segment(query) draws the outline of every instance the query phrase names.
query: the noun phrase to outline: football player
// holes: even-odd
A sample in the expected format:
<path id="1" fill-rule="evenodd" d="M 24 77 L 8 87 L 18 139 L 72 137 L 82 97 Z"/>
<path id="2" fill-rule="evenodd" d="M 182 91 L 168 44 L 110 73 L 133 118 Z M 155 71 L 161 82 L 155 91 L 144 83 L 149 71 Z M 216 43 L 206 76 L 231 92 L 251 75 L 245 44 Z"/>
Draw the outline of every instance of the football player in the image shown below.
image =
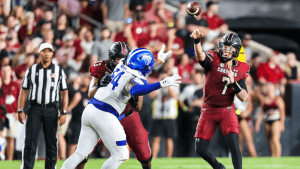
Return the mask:
<path id="1" fill-rule="evenodd" d="M 129 153 L 126 144 L 127 143 L 125 131 L 118 119 L 124 110 L 129 100 L 134 96 L 141 96 L 163 87 L 174 86 L 179 86 L 181 76 L 176 75 L 163 79 L 162 81 L 151 84 L 147 84 L 145 76 L 151 72 L 155 64 L 153 54 L 148 50 L 144 48 L 140 48 L 132 51 L 125 60 L 120 62 L 113 71 L 111 76 L 111 80 L 107 86 L 99 88 L 85 109 L 82 116 L 82 126 L 77 148 L 74 154 L 71 155 L 65 162 L 61 168 L 64 169 L 74 168 L 89 155 L 100 138 L 111 153 L 111 156 L 103 164 L 102 169 L 116 169 L 129 157 Z"/>
<path id="2" fill-rule="evenodd" d="M 152 155 L 148 140 L 148 132 L 144 127 L 140 119 L 138 111 L 142 108 L 143 96 L 133 97 L 129 100 L 130 105 L 129 103 L 123 112 L 123 113 L 127 117 L 120 121 L 124 129 L 126 134 L 127 140 L 129 146 L 135 154 L 137 159 L 141 164 L 144 169 L 150 169 L 151 165 Z M 92 98 L 96 92 L 97 88 L 104 87 L 111 81 L 110 75 L 120 60 L 127 57 L 130 51 L 129 46 L 123 42 L 115 42 L 111 47 L 109 51 L 109 59 L 96 62 L 90 66 L 90 75 L 92 76 L 92 80 L 90 86 L 89 97 Z M 155 60 L 155 67 L 163 62 L 166 58 L 171 56 L 172 51 L 167 52 L 163 54 L 164 46 L 158 56 L 159 59 Z M 77 169 L 83 169 L 87 159 L 84 159 L 77 167 Z M 98 145 L 101 141 L 99 139 Z"/>
<path id="3" fill-rule="evenodd" d="M 203 103 L 201 109 L 201 113 L 196 130 L 195 136 L 196 152 L 215 169 L 223 169 L 226 167 L 217 161 L 215 157 L 208 148 L 209 143 L 214 134 L 218 124 L 225 138 L 226 143 L 232 155 L 232 160 L 234 169 L 242 169 L 242 158 L 239 146 L 239 126 L 237 117 L 235 113 L 235 106 L 233 102 L 235 96 L 243 102 L 247 100 L 248 95 L 245 80 L 249 74 L 250 67 L 245 63 L 235 60 L 238 56 L 241 48 L 241 41 L 237 34 L 233 33 L 230 33 L 222 37 L 219 43 L 219 52 L 211 51 L 204 53 L 200 42 L 200 40 L 204 35 L 198 30 L 194 30 L 190 36 L 194 39 L 194 45 L 196 57 L 200 64 L 205 69 L 205 81 Z"/>

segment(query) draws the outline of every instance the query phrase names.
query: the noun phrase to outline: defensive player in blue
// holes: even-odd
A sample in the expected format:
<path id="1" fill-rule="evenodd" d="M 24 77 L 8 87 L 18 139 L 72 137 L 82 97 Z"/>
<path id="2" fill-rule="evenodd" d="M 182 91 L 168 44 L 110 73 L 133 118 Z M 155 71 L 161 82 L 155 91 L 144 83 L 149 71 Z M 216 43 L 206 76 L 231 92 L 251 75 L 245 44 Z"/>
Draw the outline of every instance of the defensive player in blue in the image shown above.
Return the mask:
<path id="1" fill-rule="evenodd" d="M 105 162 L 102 167 L 102 169 L 117 169 L 125 160 L 129 158 L 129 153 L 126 144 L 126 136 L 123 128 L 118 119 L 125 108 L 131 96 L 138 96 L 147 94 L 160 88 L 171 86 L 179 86 L 181 77 L 178 75 L 171 76 L 166 78 L 161 81 L 148 85 L 145 76 L 151 72 L 155 64 L 153 54 L 147 49 L 143 48 L 139 48 L 132 51 L 125 60 L 117 65 L 112 74 L 110 83 L 105 87 L 99 88 L 93 98 L 89 102 L 82 115 L 82 126 L 76 152 L 68 158 L 63 165 L 61 169 L 73 169 L 84 159 L 89 155 L 100 138 L 101 138 L 106 147 L 110 151 L 111 155 Z"/>

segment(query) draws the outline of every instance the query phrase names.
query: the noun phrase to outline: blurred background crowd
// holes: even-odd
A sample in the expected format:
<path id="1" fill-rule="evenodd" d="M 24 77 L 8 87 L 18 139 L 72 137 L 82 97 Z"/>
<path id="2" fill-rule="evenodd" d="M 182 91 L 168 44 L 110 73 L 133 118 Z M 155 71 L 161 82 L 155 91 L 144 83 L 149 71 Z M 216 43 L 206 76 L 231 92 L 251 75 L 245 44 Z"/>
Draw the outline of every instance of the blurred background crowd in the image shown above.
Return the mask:
<path id="1" fill-rule="evenodd" d="M 197 156 L 194 150 L 194 135 L 201 110 L 204 81 L 204 71 L 194 56 L 193 41 L 190 37 L 190 33 L 197 28 L 206 36 L 202 39 L 203 51 L 217 50 L 220 38 L 231 31 L 227 22 L 219 12 L 219 6 L 227 0 L 213 1 L 203 0 L 199 1 L 203 8 L 201 15 L 194 17 L 187 15 L 186 10 L 187 0 L 47 0 L 1 0 L 0 9 L 0 98 L 2 127 L 0 124 L 0 137 L 7 138 L 7 147 L 5 152 L 7 160 L 20 159 L 24 140 L 24 126 L 17 121 L 17 102 L 21 83 L 26 70 L 34 64 L 39 62 L 38 48 L 41 43 L 48 43 L 53 44 L 55 51 L 53 62 L 61 66 L 67 75 L 70 105 L 68 109 L 68 120 L 66 124 L 58 129 L 59 158 L 64 159 L 74 152 L 78 140 L 81 124 L 81 114 L 88 101 L 88 88 L 91 78 L 88 73 L 90 65 L 96 61 L 108 59 L 108 50 L 113 43 L 119 41 L 127 43 L 131 48 L 144 47 L 150 50 L 156 56 L 162 45 L 166 45 L 166 51 L 173 50 L 173 55 L 161 66 L 156 68 L 148 78 L 149 82 L 157 81 L 173 74 L 179 74 L 182 78 L 183 83 L 180 88 L 161 89 L 146 96 L 140 114 L 142 122 L 149 133 L 153 157 L 167 157 L 178 156 L 182 157 Z M 241 56 L 251 67 L 247 85 L 250 96 L 246 103 L 235 102 L 237 111 L 240 121 L 240 148 L 244 151 L 244 155 L 255 157 L 264 155 L 281 156 L 280 136 L 284 129 L 285 116 L 292 115 L 285 109 L 286 95 L 286 86 L 300 79 L 300 72 L 295 51 L 276 51 L 252 40 L 252 32 L 234 30 L 242 40 L 243 48 Z M 262 119 L 265 119 L 263 134 L 270 147 L 267 153 L 262 153 L 256 146 L 256 138 L 254 132 L 259 133 Z M 105 157 L 109 156 L 104 146 L 100 145 L 91 157 Z M 40 136 L 37 158 L 44 158 L 43 136 Z M 217 154 L 219 156 L 229 156 L 224 140 L 224 145 Z M 154 124 L 170 121 L 164 128 L 156 129 Z M 222 141 L 222 135 L 217 131 L 216 136 L 216 142 Z M 255 123 L 258 116 L 259 123 Z M 282 100 L 284 104 L 276 100 Z M 5 122 L 9 119 L 9 125 Z"/>

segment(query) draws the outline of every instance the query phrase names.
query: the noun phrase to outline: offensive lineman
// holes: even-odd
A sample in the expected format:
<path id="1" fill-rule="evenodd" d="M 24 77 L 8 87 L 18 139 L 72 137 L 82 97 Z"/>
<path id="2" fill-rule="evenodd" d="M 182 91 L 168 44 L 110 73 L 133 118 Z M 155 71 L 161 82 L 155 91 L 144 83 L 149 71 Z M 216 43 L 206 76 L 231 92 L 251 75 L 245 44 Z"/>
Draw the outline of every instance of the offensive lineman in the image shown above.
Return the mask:
<path id="1" fill-rule="evenodd" d="M 138 112 L 141 108 L 143 100 L 143 96 L 139 96 L 139 98 L 131 98 L 129 101 L 130 104 L 128 104 L 123 112 L 127 117 L 120 121 L 123 127 L 126 134 L 127 140 L 129 146 L 135 154 L 137 159 L 141 164 L 144 169 L 150 169 L 151 165 L 152 155 L 148 140 L 148 133 L 141 122 L 140 117 Z M 97 90 L 97 89 L 101 87 L 105 87 L 109 83 L 111 79 L 109 75 L 114 70 L 115 66 L 119 63 L 120 59 L 127 57 L 130 51 L 129 46 L 123 42 L 115 42 L 111 47 L 109 51 L 109 59 L 96 62 L 90 66 L 90 74 L 92 77 L 91 85 L 90 86 L 89 97 L 92 98 Z M 164 48 L 163 46 L 158 55 L 158 60 L 155 60 L 155 67 L 161 63 L 163 63 L 165 59 L 171 56 L 172 51 L 167 52 L 163 54 Z M 77 169 L 83 169 L 87 159 L 84 159 L 77 167 Z M 101 142 L 100 139 L 97 144 Z"/>
<path id="2" fill-rule="evenodd" d="M 123 128 L 118 119 L 118 118 L 125 108 L 131 96 L 135 96 L 144 95 L 162 87 L 175 86 L 179 86 L 180 81 L 179 80 L 181 77 L 177 75 L 163 79 L 162 81 L 151 84 L 147 84 L 145 76 L 151 72 L 154 66 L 154 61 L 153 54 L 148 50 L 144 48 L 140 48 L 132 51 L 124 62 L 120 62 L 113 71 L 111 77 L 112 79 L 106 87 L 102 87 L 98 89 L 94 97 L 90 100 L 88 105 L 85 109 L 82 116 L 82 127 L 77 148 L 74 154 L 67 159 L 63 165 L 62 169 L 73 169 L 83 160 L 88 156 L 93 149 L 100 137 L 112 156 L 106 160 L 101 169 L 113 169 L 118 168 L 127 158 L 128 160 L 129 153 L 126 146 L 126 136 Z"/>
<path id="3" fill-rule="evenodd" d="M 201 109 L 202 112 L 197 125 L 195 136 L 196 152 L 215 169 L 225 169 L 225 166 L 217 161 L 215 157 L 208 148 L 209 143 L 218 125 L 219 125 L 228 147 L 231 152 L 234 169 L 242 169 L 242 158 L 239 146 L 239 126 L 237 117 L 235 113 L 235 106 L 233 102 L 235 94 L 242 102 L 247 100 L 248 95 L 245 80 L 248 77 L 250 68 L 247 64 L 233 59 L 238 57 L 241 46 L 241 41 L 237 34 L 230 33 L 222 37 L 219 43 L 219 52 L 211 51 L 204 53 L 199 39 L 204 35 L 197 30 L 194 30 L 190 36 L 194 39 L 195 54 L 200 64 L 205 70 L 205 82 L 203 103 Z"/>

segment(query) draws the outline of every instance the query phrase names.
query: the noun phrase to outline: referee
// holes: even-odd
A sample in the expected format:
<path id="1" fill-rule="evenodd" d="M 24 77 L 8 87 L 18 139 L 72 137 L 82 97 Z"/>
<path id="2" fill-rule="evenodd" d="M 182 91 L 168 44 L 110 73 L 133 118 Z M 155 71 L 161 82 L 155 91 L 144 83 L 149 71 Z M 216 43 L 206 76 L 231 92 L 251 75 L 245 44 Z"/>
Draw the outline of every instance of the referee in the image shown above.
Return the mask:
<path id="1" fill-rule="evenodd" d="M 52 63 L 52 58 L 54 49 L 52 45 L 47 43 L 40 44 L 39 52 L 39 56 L 42 61 L 38 64 L 34 64 L 32 67 L 28 68 L 23 79 L 21 89 L 18 105 L 18 119 L 22 124 L 26 123 L 26 127 L 25 144 L 22 156 L 22 160 L 21 169 L 33 169 L 35 160 L 38 139 L 41 127 L 43 128 L 46 145 L 46 152 L 45 169 L 55 169 L 57 160 L 57 124 L 59 121 L 59 125 L 63 125 L 66 120 L 66 112 L 68 104 L 68 93 L 65 73 L 60 67 Z M 29 98 L 30 104 L 27 117 L 25 116 L 24 107 L 27 97 Z M 62 105 L 62 111 L 58 111 L 58 104 L 60 95 L 61 95 Z"/>

